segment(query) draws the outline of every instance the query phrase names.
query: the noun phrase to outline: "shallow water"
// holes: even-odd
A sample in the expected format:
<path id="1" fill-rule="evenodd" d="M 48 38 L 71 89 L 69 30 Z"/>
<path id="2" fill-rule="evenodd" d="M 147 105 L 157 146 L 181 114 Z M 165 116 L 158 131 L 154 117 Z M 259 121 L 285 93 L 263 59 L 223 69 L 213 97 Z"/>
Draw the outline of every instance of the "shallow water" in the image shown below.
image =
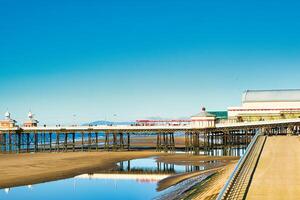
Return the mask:
<path id="1" fill-rule="evenodd" d="M 141 183 L 134 180 L 125 180 L 103 179 L 92 179 L 73 178 L 57 181 L 34 185 L 30 189 L 26 186 L 22 187 L 12 188 L 7 194 L 3 189 L 0 193 L 0 199 L 27 199 L 34 200 L 45 199 L 49 200 L 60 199 L 64 200 L 69 199 L 75 200 L 78 199 L 119 199 L 123 198 L 128 199 L 151 199 L 158 193 L 155 191 L 156 183 L 151 182 L 147 183 Z"/>

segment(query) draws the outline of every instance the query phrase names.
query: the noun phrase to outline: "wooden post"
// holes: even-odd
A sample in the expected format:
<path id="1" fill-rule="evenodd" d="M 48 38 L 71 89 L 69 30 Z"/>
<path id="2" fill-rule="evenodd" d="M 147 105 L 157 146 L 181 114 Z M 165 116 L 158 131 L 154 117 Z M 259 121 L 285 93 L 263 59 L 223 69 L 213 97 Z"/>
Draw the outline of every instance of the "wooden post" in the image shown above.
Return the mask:
<path id="1" fill-rule="evenodd" d="M 160 133 L 158 130 L 156 137 L 156 151 L 160 151 Z"/>
<path id="2" fill-rule="evenodd" d="M 56 132 L 56 147 L 58 153 L 60 150 L 60 132 Z"/>
<path id="3" fill-rule="evenodd" d="M 12 136 L 11 132 L 8 132 L 8 139 L 9 151 L 11 154 L 12 150 Z"/>
<path id="4" fill-rule="evenodd" d="M 105 139 L 104 148 L 105 150 L 109 150 L 109 133 L 107 132 L 105 132 Z"/>
<path id="5" fill-rule="evenodd" d="M 127 149 L 129 152 L 130 148 L 130 133 L 128 131 L 127 136 Z"/>
<path id="6" fill-rule="evenodd" d="M 99 146 L 98 136 L 98 132 L 95 133 L 96 137 L 96 149 L 98 152 L 98 146 L 99 148 L 98 144 Z"/>
<path id="7" fill-rule="evenodd" d="M 7 139 L 7 134 L 5 133 L 3 133 L 3 150 L 6 154 L 7 150 L 7 140 L 6 137 Z"/>
<path id="8" fill-rule="evenodd" d="M 117 136 L 115 131 L 113 134 L 113 150 L 116 151 L 117 145 Z"/>
<path id="9" fill-rule="evenodd" d="M 121 132 L 119 133 L 120 137 L 120 149 L 123 150 L 124 148 L 124 142 L 123 133 Z"/>
<path id="10" fill-rule="evenodd" d="M 175 151 L 175 143 L 174 132 L 172 132 L 171 135 L 171 143 L 172 147 L 171 148 L 173 149 L 171 149 L 174 153 Z"/>
<path id="11" fill-rule="evenodd" d="M 84 132 L 82 132 L 81 136 L 82 134 L 81 143 L 81 150 L 84 151 Z"/>
<path id="12" fill-rule="evenodd" d="M 46 146 L 47 140 L 46 135 L 47 137 L 46 132 L 43 132 L 43 151 L 46 151 Z"/>
<path id="13" fill-rule="evenodd" d="M 88 132 L 88 150 L 91 151 L 91 132 Z"/>
<path id="14" fill-rule="evenodd" d="M 22 133 L 21 132 L 17 132 L 16 135 L 18 138 L 18 145 L 17 143 L 18 147 L 18 149 L 17 150 L 19 154 L 21 152 L 21 148 L 22 142 L 21 144 L 22 140 Z"/>
<path id="15" fill-rule="evenodd" d="M 0 132 L 0 151 L 3 152 L 3 134 L 4 133 Z"/>
<path id="16" fill-rule="evenodd" d="M 64 134 L 65 138 L 64 139 L 64 147 L 65 151 L 68 151 L 68 134 L 66 131 Z"/>
<path id="17" fill-rule="evenodd" d="M 75 151 L 75 133 L 73 131 L 72 136 L 72 146 L 73 148 L 72 149 L 74 153 Z"/>
<path id="18" fill-rule="evenodd" d="M 38 135 L 35 131 L 34 133 L 34 152 L 37 152 L 38 150 Z"/>
<path id="19" fill-rule="evenodd" d="M 52 132 L 49 132 L 49 151 L 52 152 Z"/>

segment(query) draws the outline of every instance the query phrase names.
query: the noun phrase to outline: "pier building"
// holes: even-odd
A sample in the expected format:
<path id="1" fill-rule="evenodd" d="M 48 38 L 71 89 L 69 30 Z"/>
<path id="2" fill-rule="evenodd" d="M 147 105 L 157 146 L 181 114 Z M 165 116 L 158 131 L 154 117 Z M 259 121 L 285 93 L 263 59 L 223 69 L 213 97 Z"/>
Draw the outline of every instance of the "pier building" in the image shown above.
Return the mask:
<path id="1" fill-rule="evenodd" d="M 11 114 L 7 111 L 5 114 L 5 118 L 4 120 L 0 120 L 0 128 L 12 128 L 16 126 L 16 121 L 11 118 Z"/>
<path id="2" fill-rule="evenodd" d="M 292 89 L 288 90 L 248 90 L 243 93 L 242 98 L 242 106 L 236 107 L 228 107 L 228 115 L 229 121 L 236 122 L 249 121 L 253 121 L 276 120 L 283 119 L 300 118 L 300 89 Z"/>
<path id="3" fill-rule="evenodd" d="M 205 107 L 203 107 L 200 113 L 191 117 L 191 127 L 196 128 L 204 128 L 215 127 L 216 120 L 216 116 L 212 114 L 207 112 Z"/>
<path id="4" fill-rule="evenodd" d="M 28 119 L 29 117 L 28 121 L 27 121 L 22 125 L 25 127 L 37 127 L 38 123 L 39 123 L 38 120 L 34 119 L 34 114 L 31 112 L 28 113 Z"/>

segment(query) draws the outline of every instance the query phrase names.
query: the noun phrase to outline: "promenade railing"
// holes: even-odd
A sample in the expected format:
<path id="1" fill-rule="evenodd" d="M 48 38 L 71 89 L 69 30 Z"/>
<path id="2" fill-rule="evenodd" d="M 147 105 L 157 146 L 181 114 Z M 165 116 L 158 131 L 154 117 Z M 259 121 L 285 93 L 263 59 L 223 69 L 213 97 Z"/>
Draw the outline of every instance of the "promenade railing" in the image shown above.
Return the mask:
<path id="1" fill-rule="evenodd" d="M 246 149 L 245 154 L 241 157 L 229 178 L 219 194 L 216 200 L 235 199 L 245 199 L 248 190 L 256 167 L 264 145 L 266 138 L 263 134 L 259 131 L 253 138 L 251 142 Z"/>

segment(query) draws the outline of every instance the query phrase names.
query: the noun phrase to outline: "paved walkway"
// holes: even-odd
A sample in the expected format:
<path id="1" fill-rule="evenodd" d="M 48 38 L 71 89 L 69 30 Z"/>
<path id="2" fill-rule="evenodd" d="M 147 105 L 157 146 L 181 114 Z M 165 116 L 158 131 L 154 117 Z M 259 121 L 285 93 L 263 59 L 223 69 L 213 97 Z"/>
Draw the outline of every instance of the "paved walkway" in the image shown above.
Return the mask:
<path id="1" fill-rule="evenodd" d="M 247 195 L 247 199 L 251 200 L 256 199 L 270 200 L 283 199 L 300 199 L 300 137 L 294 136 L 274 136 L 272 137 L 268 137 L 267 139 L 262 153 Z"/>

